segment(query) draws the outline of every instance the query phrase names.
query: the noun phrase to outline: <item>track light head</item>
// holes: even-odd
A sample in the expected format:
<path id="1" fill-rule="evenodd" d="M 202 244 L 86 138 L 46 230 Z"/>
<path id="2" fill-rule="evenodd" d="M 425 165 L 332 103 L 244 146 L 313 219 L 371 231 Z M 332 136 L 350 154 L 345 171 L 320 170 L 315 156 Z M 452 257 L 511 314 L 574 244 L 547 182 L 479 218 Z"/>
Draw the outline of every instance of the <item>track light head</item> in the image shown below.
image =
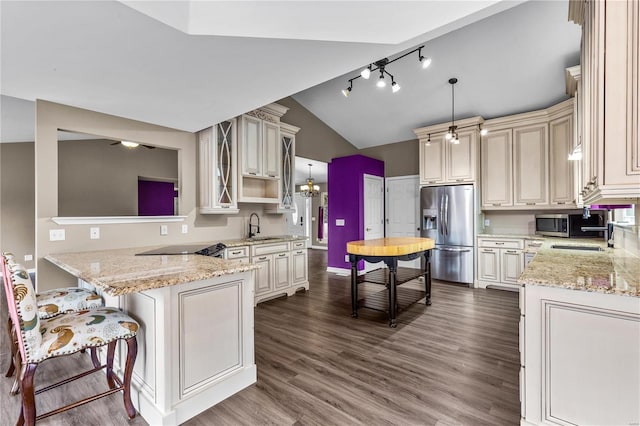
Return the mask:
<path id="1" fill-rule="evenodd" d="M 432 61 L 431 58 L 425 58 L 424 56 L 420 56 L 419 59 L 422 65 L 422 69 L 425 69 L 429 67 Z"/>
<path id="2" fill-rule="evenodd" d="M 380 76 L 377 83 L 376 82 L 377 87 L 382 88 L 386 87 L 386 80 L 385 82 L 383 71 L 381 71 Z"/>
<path id="3" fill-rule="evenodd" d="M 391 86 L 393 94 L 399 91 L 401 87 L 394 81 L 392 81 L 392 86 Z"/>
<path id="4" fill-rule="evenodd" d="M 367 66 L 369 67 L 363 69 L 360 74 L 364 79 L 369 79 L 371 72 L 371 65 Z"/>
<path id="5" fill-rule="evenodd" d="M 349 96 L 352 89 L 350 88 L 352 87 L 349 87 L 345 89 L 342 89 L 341 93 L 346 97 L 348 97 Z"/>

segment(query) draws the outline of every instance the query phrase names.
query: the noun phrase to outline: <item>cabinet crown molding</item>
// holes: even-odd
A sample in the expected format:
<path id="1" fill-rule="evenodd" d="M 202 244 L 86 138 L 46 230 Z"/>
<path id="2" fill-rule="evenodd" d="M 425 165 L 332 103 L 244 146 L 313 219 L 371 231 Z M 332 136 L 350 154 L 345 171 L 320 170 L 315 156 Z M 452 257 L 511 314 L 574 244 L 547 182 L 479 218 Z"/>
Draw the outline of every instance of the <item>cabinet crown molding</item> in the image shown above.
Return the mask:
<path id="1" fill-rule="evenodd" d="M 441 135 L 447 132 L 452 122 L 446 122 L 424 127 L 413 129 L 413 131 L 419 139 L 426 139 L 429 134 L 433 137 Z M 471 127 L 484 123 L 483 117 L 479 116 L 454 121 L 456 126 L 457 126 L 459 131 L 478 130 Z"/>
<path id="2" fill-rule="evenodd" d="M 276 103 L 272 103 L 259 108 L 246 113 L 248 115 L 256 117 L 260 119 L 275 123 L 280 123 L 280 118 L 290 109 L 287 107 L 285 107 Z"/>
<path id="3" fill-rule="evenodd" d="M 565 71 L 565 77 L 566 93 L 570 96 L 575 96 L 576 92 L 578 88 L 579 81 L 581 80 L 581 68 L 580 64 L 575 66 L 566 68 Z"/>
<path id="4" fill-rule="evenodd" d="M 289 134 L 295 135 L 301 129 L 298 127 L 287 123 L 281 122 L 280 123 L 280 128 L 281 132 L 285 132 Z"/>

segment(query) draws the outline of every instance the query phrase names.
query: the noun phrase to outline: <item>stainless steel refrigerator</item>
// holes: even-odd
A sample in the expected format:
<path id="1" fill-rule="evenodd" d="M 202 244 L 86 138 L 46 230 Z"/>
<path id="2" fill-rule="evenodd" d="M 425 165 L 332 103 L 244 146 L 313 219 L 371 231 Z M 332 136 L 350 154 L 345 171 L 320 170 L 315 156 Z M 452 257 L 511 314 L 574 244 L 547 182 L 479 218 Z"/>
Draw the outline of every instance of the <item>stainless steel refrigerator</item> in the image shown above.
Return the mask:
<path id="1" fill-rule="evenodd" d="M 426 187 L 421 188 L 421 236 L 434 239 L 436 244 L 431 257 L 432 278 L 436 279 L 469 284 L 473 285 L 474 257 L 474 190 L 473 185 L 454 185 L 450 186 Z"/>

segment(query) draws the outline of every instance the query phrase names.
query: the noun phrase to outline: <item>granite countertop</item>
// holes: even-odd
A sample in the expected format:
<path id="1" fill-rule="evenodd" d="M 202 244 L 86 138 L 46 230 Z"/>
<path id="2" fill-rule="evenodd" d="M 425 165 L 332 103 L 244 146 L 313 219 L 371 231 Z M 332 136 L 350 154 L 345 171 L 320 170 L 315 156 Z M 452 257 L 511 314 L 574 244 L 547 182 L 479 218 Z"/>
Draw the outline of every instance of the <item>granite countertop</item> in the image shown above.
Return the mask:
<path id="1" fill-rule="evenodd" d="M 640 297 L 640 259 L 619 248 L 607 248 L 605 243 L 600 240 L 588 239 L 584 240 L 574 239 L 546 238 L 535 256 L 518 279 L 518 283 L 524 285 L 536 285 L 565 288 L 584 291 Z M 567 249 L 555 249 L 550 247 L 554 244 L 559 244 L 571 246 L 600 246 L 604 251 L 587 251 Z"/>
<path id="2" fill-rule="evenodd" d="M 107 295 L 116 296 L 206 279 L 218 276 L 243 272 L 259 268 L 252 264 L 242 264 L 236 261 L 193 254 L 138 256 L 134 255 L 150 248 L 129 248 L 124 249 L 52 254 L 44 258 L 72 275 L 85 281 L 104 291 Z"/>
<path id="3" fill-rule="evenodd" d="M 260 236 L 252 238 L 246 238 L 226 240 L 220 241 L 228 247 L 237 247 L 242 246 L 264 244 L 284 242 L 297 241 L 304 241 L 308 239 L 308 237 L 292 235 L 281 235 L 277 236 Z"/>
<path id="4" fill-rule="evenodd" d="M 484 238 L 516 238 L 523 239 L 540 240 L 544 240 L 545 238 L 544 236 L 532 234 L 498 234 L 484 233 L 480 233 L 476 236 Z"/>

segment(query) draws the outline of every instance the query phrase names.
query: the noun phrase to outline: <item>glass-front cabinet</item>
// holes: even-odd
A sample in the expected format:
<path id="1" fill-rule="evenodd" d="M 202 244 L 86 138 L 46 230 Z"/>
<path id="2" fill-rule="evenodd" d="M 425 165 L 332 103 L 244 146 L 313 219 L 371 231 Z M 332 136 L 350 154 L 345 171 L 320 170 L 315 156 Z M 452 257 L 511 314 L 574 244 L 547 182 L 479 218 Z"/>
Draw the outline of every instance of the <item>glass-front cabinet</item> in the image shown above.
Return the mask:
<path id="1" fill-rule="evenodd" d="M 295 177 L 295 136 L 300 128 L 281 122 L 280 125 L 280 179 L 278 192 L 279 198 L 279 202 L 275 209 L 267 209 L 266 212 L 273 213 L 284 213 L 294 209 Z"/>
<path id="2" fill-rule="evenodd" d="M 199 179 L 200 183 L 199 202 L 199 212 L 205 214 L 234 214 L 239 212 L 237 204 L 237 152 L 236 129 L 236 119 L 230 119 L 198 132 L 199 166 Z"/>

